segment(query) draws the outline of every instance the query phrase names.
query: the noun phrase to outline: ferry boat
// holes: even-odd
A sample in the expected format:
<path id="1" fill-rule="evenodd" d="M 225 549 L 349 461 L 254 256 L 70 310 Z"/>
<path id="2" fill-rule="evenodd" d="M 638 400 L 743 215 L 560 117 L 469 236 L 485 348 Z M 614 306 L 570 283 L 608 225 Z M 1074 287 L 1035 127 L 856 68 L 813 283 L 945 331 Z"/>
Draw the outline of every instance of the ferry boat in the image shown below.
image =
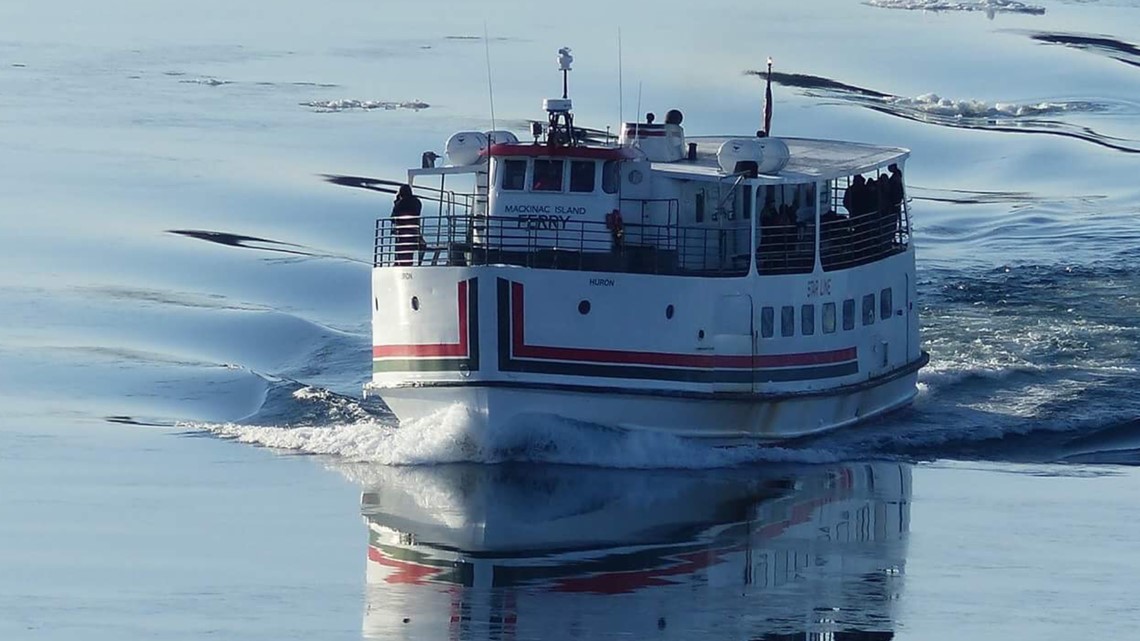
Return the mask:
<path id="1" fill-rule="evenodd" d="M 447 140 L 443 156 L 428 150 L 405 181 L 423 203 L 416 238 L 397 217 L 377 220 L 372 277 L 373 374 L 364 394 L 381 396 L 401 421 L 420 419 L 457 405 L 492 425 L 528 424 L 551 417 L 627 430 L 648 430 L 711 440 L 788 439 L 855 424 L 905 406 L 915 397 L 917 372 L 929 359 L 920 347 L 910 210 L 902 180 L 908 149 L 859 143 L 770 136 L 770 97 L 763 130 L 744 136 L 687 136 L 679 109 L 623 124 L 616 136 L 575 125 L 568 91 L 569 49 L 560 50 L 563 97 L 544 100 L 545 120 L 533 122 L 527 141 L 508 131 L 460 131 Z"/>

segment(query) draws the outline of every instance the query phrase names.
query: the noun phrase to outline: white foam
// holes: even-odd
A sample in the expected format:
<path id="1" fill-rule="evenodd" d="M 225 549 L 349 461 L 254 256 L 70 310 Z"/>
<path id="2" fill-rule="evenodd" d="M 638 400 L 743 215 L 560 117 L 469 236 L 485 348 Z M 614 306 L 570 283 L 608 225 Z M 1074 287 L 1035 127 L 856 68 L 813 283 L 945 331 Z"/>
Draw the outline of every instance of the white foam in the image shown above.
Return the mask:
<path id="1" fill-rule="evenodd" d="M 180 83 L 187 84 L 200 84 L 210 86 L 219 86 L 233 83 L 231 81 L 223 80 L 211 77 L 205 77 L 201 78 L 179 80 Z"/>
<path id="2" fill-rule="evenodd" d="M 983 12 L 992 18 L 995 13 L 1015 13 L 1035 15 L 1041 15 L 1045 13 L 1045 8 L 1040 6 L 1026 4 L 1015 0 L 978 0 L 967 2 L 955 2 L 947 0 L 867 0 L 867 5 L 881 8 L 941 12 L 947 11 L 970 12 Z"/>
<path id="3" fill-rule="evenodd" d="M 884 99 L 886 103 L 894 107 L 942 117 L 997 119 L 1022 118 L 1077 111 L 1089 111 L 1091 107 L 1087 102 L 1053 102 L 1049 101 L 1021 104 L 1009 102 L 990 103 L 979 100 L 956 100 L 940 96 L 934 93 L 928 93 L 913 98 L 893 96 Z"/>
<path id="4" fill-rule="evenodd" d="M 302 102 L 301 105 L 311 108 L 318 112 L 338 112 L 348 110 L 372 110 L 381 109 L 385 110 L 408 109 L 416 111 L 429 108 L 430 104 L 418 100 L 408 101 L 382 101 L 343 99 L 339 100 L 317 101 Z"/>
<path id="5" fill-rule="evenodd" d="M 837 452 L 752 445 L 727 448 L 664 434 L 622 431 L 550 418 L 517 425 L 489 426 L 483 418 L 455 405 L 431 417 L 397 426 L 372 419 L 337 425 L 306 427 L 257 426 L 233 424 L 196 424 L 187 426 L 241 442 L 304 453 L 338 456 L 348 460 L 393 465 L 418 465 L 463 462 L 494 463 L 509 461 L 544 462 L 622 468 L 662 468 L 695 469 L 726 467 L 758 462 L 791 462 L 814 463 L 834 462 L 843 459 Z"/>

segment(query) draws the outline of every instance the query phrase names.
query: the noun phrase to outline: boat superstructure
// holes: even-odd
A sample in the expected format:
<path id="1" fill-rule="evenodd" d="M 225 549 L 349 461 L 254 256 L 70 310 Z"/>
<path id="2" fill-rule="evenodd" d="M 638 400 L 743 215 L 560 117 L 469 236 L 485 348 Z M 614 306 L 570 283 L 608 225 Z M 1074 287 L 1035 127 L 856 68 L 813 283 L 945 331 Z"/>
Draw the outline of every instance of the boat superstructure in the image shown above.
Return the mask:
<path id="1" fill-rule="evenodd" d="M 860 143 L 765 136 L 686 136 L 680 110 L 622 125 L 616 138 L 575 126 L 565 91 L 562 98 L 545 99 L 546 121 L 533 123 L 527 142 L 508 131 L 461 132 L 448 139 L 441 166 L 426 152 L 421 167 L 409 170 L 407 182 L 424 202 L 418 232 L 412 242 L 391 217 L 377 220 L 373 275 L 373 375 L 365 393 L 380 394 L 401 420 L 424 417 L 456 403 L 495 423 L 556 418 L 714 439 L 793 437 L 856 423 L 908 404 L 915 396 L 917 371 L 928 361 L 920 346 L 909 207 L 902 181 L 908 150 Z"/>

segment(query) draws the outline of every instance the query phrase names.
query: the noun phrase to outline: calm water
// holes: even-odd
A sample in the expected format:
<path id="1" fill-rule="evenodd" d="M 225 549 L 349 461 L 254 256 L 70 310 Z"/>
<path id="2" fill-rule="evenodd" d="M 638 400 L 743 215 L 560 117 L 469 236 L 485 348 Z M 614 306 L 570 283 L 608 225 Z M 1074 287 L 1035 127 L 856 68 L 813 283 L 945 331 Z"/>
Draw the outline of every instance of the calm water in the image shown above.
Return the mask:
<path id="1" fill-rule="evenodd" d="M 151 2 L 0 3 L 0 434 L 0 639 L 238 638 L 576 639 L 973 639 L 1125 636 L 1140 624 L 1132 593 L 1140 562 L 1133 532 L 1140 513 L 1140 320 L 1140 2 L 1133 0 L 1022 2 L 831 0 L 810 3 L 670 2 L 633 10 L 588 0 L 561 11 L 524 2 Z M 455 413 L 399 428 L 382 404 L 359 400 L 369 369 L 368 283 L 374 218 L 390 209 L 388 196 L 327 183 L 327 173 L 395 178 L 454 130 L 491 128 L 484 29 L 489 33 L 496 126 L 521 128 L 560 87 L 554 51 L 571 45 L 576 59 L 571 84 L 578 122 L 600 128 L 641 111 L 683 108 L 691 135 L 752 131 L 759 120 L 763 81 L 753 73 L 770 54 L 777 62 L 774 132 L 909 146 L 925 345 L 932 355 L 915 407 L 872 426 L 781 447 L 714 450 L 668 438 L 623 436 L 562 424 L 535 425 L 521 433 L 483 433 Z"/>

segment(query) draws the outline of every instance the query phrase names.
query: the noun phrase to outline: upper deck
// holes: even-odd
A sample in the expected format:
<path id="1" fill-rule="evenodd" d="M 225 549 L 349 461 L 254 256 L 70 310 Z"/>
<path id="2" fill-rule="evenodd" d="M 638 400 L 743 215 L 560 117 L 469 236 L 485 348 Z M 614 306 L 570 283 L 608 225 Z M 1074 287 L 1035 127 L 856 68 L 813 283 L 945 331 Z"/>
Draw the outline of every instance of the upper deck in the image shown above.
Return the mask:
<path id="1" fill-rule="evenodd" d="M 661 125 L 648 113 L 644 123 L 625 123 L 617 140 L 607 133 L 574 127 L 567 100 L 547 101 L 551 124 L 533 123 L 533 142 L 522 142 L 511 132 L 459 132 L 447 141 L 444 166 L 436 168 L 426 152 L 424 167 L 408 170 L 408 183 L 429 203 L 422 216 L 399 230 L 391 218 L 377 221 L 375 266 L 510 264 L 529 267 L 718 277 L 832 271 L 870 263 L 908 249 L 911 226 L 901 171 L 910 152 L 902 148 L 832 140 L 754 136 L 685 136 L 680 110 L 670 110 Z"/>

